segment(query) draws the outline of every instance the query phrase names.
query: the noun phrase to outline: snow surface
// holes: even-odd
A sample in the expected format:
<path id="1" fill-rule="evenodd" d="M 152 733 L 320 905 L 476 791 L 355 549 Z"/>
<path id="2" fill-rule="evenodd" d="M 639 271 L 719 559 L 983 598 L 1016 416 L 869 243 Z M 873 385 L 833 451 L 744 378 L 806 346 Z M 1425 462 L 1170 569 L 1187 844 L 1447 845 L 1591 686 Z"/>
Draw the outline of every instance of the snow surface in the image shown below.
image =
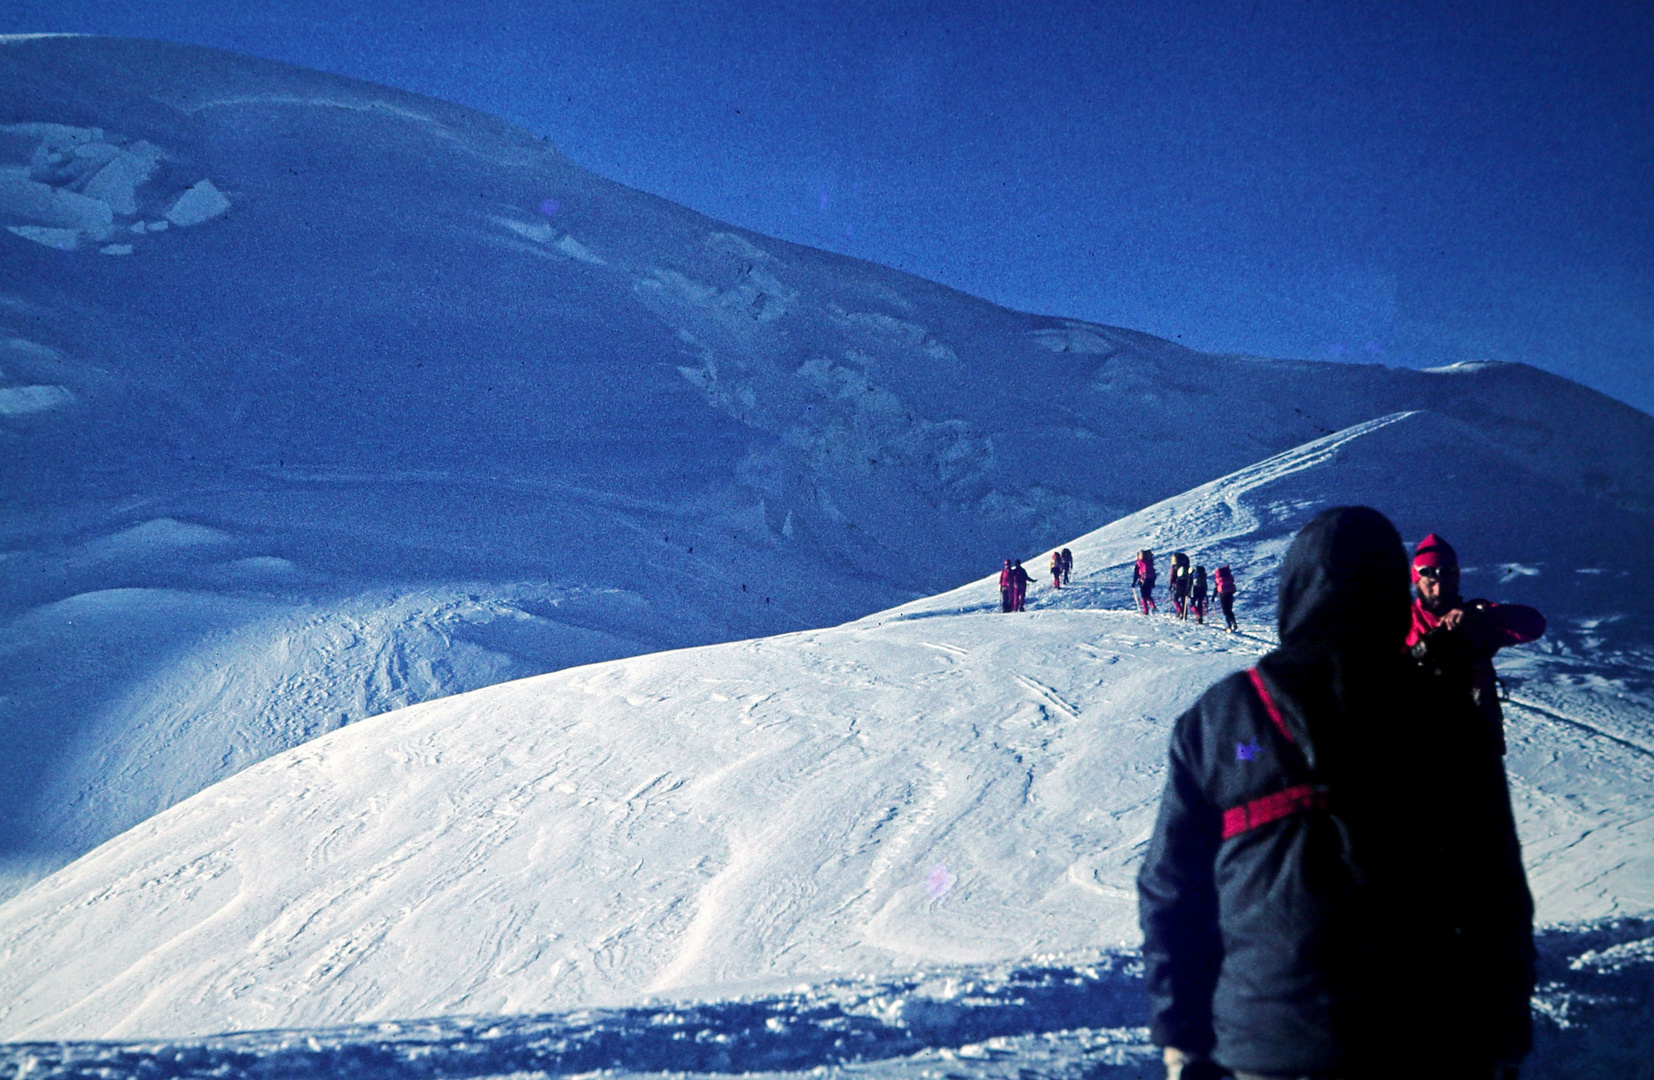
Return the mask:
<path id="1" fill-rule="evenodd" d="M 1654 504 L 1654 420 L 1600 395 L 1521 365 L 1462 366 L 1433 373 L 1200 354 L 1130 331 L 1012 312 L 890 270 L 749 234 L 584 172 L 533 135 L 453 105 L 274 63 L 167 43 L 36 36 L 0 43 L 0 312 L 0 560 L 0 897 L 216 779 L 320 733 L 405 704 L 594 660 L 827 625 L 959 585 L 1013 554 L 1038 549 L 1320 436 L 1401 410 L 1430 408 L 1598 516 L 1646 516 Z M 1537 567 L 1534 550 L 1513 541 L 1501 562 Z M 1605 575 L 1587 593 L 1613 593 L 1620 579 Z"/>
<path id="2" fill-rule="evenodd" d="M 749 234 L 583 172 L 535 137 L 456 106 L 268 62 L 168 44 L 88 38 L 0 39 L 0 687 L 0 897 L 0 982 L 0 1039 L 194 1038 L 237 1029 L 281 1030 L 198 1044 L 5 1044 L 0 1059 L 30 1075 L 432 1074 L 613 1070 L 1148 1075 L 1131 878 L 1152 817 L 1169 723 L 1208 683 L 1270 647 L 1275 572 L 1292 532 L 1320 506 L 1363 501 L 1387 511 L 1410 538 L 1443 531 L 1467 559 L 1466 592 L 1537 604 L 1552 620 L 1544 641 L 1504 655 L 1512 784 L 1547 948 L 1541 1056 L 1547 1075 L 1598 1075 L 1650 1040 L 1654 703 L 1645 562 L 1654 542 L 1654 418 L 1522 364 L 1456 365 L 1430 372 L 1198 354 L 1136 332 L 1007 311 L 902 274 Z M 1143 545 L 1236 568 L 1241 634 L 1130 612 L 1128 559 Z M 1001 616 L 988 570 L 1020 553 L 1036 576 L 1062 542 L 1077 556 L 1070 589 L 1036 588 L 1029 615 Z M 1428 734 L 1399 730 L 1374 752 L 1424 752 Z"/>
<path id="3" fill-rule="evenodd" d="M 1030 964 L 984 969 L 942 969 L 890 980 L 846 980 L 721 1001 L 669 1002 L 526 1016 L 457 1016 L 329 1028 L 270 1031 L 183 1041 L 0 1043 L 0 1061 L 28 1077 L 265 1077 L 273 1075 L 339 1078 L 514 1077 L 608 1075 L 792 1077 L 825 1075 L 886 1080 L 940 1080 L 945 1077 L 1083 1080 L 1157 1080 L 1165 1074 L 1147 1034 L 1140 967 L 1129 958 L 1113 957 L 1077 968 Z M 1644 1072 L 1650 1044 L 1644 1009 L 1654 995 L 1654 965 L 1602 961 L 1610 953 L 1647 942 L 1634 940 L 1654 925 L 1626 920 L 1606 929 L 1549 932 L 1539 937 L 1542 990 L 1534 997 L 1538 1023 L 1535 1051 L 1524 1064 L 1524 1074 L 1555 1080 L 1634 1076 Z"/>
<path id="4" fill-rule="evenodd" d="M 1494 496 L 1538 482 L 1488 445 L 1472 454 L 1459 423 L 1413 412 L 1359 425 L 1164 502 L 1072 542 L 1078 573 L 1069 589 L 1039 588 L 1029 614 L 1002 616 L 991 579 L 835 628 L 599 663 L 430 702 L 352 725 L 266 760 L 150 819 L 0 907 L 0 1036 L 16 1039 L 191 1037 L 227 1030 L 371 1023 L 410 1017 L 634 1005 L 657 997 L 724 998 L 846 978 L 886 982 L 939 966 L 1095 965 L 1137 944 L 1134 873 L 1158 803 L 1169 724 L 1208 684 L 1267 652 L 1274 568 L 1293 530 L 1329 500 L 1398 492 L 1396 465 L 1450 455 L 1507 485 L 1462 498 L 1439 527 L 1469 526 Z M 1564 605 L 1555 637 L 1504 665 L 1512 683 L 1509 766 L 1541 923 L 1564 924 L 1647 915 L 1654 906 L 1654 695 L 1646 646 L 1582 659 Z M 1127 559 L 1149 541 L 1237 568 L 1242 634 L 1126 610 Z M 1426 752 L 1427 732 L 1380 734 L 1399 753 Z M 1564 543 L 1575 523 L 1561 515 L 1532 543 Z M 1518 583 L 1541 590 L 1550 579 L 1539 573 Z M 1577 586 L 1562 574 L 1556 598 Z"/>

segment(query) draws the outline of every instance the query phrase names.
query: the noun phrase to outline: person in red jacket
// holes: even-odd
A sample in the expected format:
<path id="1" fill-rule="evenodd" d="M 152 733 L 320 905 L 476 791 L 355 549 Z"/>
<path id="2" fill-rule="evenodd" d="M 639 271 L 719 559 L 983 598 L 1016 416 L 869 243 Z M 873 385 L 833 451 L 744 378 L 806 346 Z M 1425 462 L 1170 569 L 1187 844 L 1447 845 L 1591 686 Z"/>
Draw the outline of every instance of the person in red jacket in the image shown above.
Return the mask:
<path id="1" fill-rule="evenodd" d="M 1011 613 L 1014 609 L 1015 593 L 1011 570 L 1011 560 L 1008 558 L 1004 560 L 999 582 L 1002 602 L 1002 613 Z"/>
<path id="2" fill-rule="evenodd" d="M 1023 565 L 1020 559 L 1013 559 L 1010 571 L 1010 579 L 1013 589 L 1012 610 L 1016 612 L 1024 612 L 1028 586 L 1032 580 Z"/>
<path id="3" fill-rule="evenodd" d="M 1213 579 L 1214 589 L 1226 622 L 1226 632 L 1236 632 L 1237 626 L 1233 610 L 1236 586 L 1232 572 L 1227 564 L 1217 568 Z"/>
<path id="4" fill-rule="evenodd" d="M 1144 616 L 1157 609 L 1152 593 L 1156 579 L 1156 572 L 1152 550 L 1144 549 L 1139 552 L 1135 567 L 1132 588 Z"/>
<path id="5" fill-rule="evenodd" d="M 1439 534 L 1431 533 L 1416 546 L 1412 560 L 1412 577 L 1417 596 L 1412 605 L 1411 625 L 1406 644 L 1412 656 L 1431 674 L 1467 692 L 1495 734 L 1500 754 L 1504 752 L 1503 724 L 1492 657 L 1500 648 L 1534 641 L 1545 633 L 1546 620 L 1538 610 L 1523 605 L 1495 603 L 1484 599 L 1464 600 L 1459 593 L 1459 565 L 1455 550 Z"/>

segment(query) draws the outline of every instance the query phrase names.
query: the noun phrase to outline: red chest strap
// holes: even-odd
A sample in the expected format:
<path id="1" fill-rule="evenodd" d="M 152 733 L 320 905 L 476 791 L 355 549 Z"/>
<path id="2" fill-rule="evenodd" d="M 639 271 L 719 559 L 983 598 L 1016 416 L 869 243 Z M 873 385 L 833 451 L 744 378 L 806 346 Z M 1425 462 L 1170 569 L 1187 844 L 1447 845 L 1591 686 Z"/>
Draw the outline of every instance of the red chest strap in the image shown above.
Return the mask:
<path id="1" fill-rule="evenodd" d="M 1327 790 L 1323 785 L 1301 784 L 1279 791 L 1223 811 L 1223 838 L 1228 839 L 1254 828 L 1304 811 L 1328 808 Z"/>

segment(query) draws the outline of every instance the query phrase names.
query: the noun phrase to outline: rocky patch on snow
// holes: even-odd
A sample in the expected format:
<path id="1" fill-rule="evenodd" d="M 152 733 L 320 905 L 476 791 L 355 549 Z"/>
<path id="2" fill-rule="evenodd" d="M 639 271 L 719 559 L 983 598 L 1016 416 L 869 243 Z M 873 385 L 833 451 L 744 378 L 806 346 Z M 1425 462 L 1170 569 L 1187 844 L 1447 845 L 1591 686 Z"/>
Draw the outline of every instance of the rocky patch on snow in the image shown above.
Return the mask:
<path id="1" fill-rule="evenodd" d="M 179 189 L 165 150 L 144 139 L 132 139 L 98 128 L 39 122 L 0 125 L 0 223 L 15 236 L 63 251 L 95 250 L 105 255 L 130 255 L 151 235 L 175 227 L 192 227 L 213 220 L 230 209 L 230 201 L 205 177 Z"/>

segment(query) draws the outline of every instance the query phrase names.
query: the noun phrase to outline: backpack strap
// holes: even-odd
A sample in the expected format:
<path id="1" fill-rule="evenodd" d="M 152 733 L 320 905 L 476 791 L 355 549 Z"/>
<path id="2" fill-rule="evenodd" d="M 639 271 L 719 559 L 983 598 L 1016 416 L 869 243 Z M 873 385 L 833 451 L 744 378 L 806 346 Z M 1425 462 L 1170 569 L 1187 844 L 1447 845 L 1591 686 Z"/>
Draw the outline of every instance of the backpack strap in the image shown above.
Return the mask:
<path id="1" fill-rule="evenodd" d="M 1223 839 L 1228 839 L 1260 826 L 1304 811 L 1328 808 L 1328 794 L 1326 785 L 1300 784 L 1250 801 L 1244 804 L 1225 810 L 1223 814 L 1222 833 Z"/>
<path id="2" fill-rule="evenodd" d="M 1247 674 L 1253 686 L 1275 727 L 1289 743 L 1297 743 L 1295 738 L 1286 724 L 1279 708 L 1266 686 L 1257 667 L 1247 669 Z"/>
<path id="3" fill-rule="evenodd" d="M 1325 809 L 1329 806 L 1327 785 L 1306 783 L 1293 786 L 1224 810 L 1222 821 L 1222 837 L 1226 840 L 1257 827 L 1309 810 Z M 1275 700 L 1269 692 L 1257 668 L 1247 669 L 1247 674 L 1273 725 L 1290 744 L 1296 742 Z"/>

